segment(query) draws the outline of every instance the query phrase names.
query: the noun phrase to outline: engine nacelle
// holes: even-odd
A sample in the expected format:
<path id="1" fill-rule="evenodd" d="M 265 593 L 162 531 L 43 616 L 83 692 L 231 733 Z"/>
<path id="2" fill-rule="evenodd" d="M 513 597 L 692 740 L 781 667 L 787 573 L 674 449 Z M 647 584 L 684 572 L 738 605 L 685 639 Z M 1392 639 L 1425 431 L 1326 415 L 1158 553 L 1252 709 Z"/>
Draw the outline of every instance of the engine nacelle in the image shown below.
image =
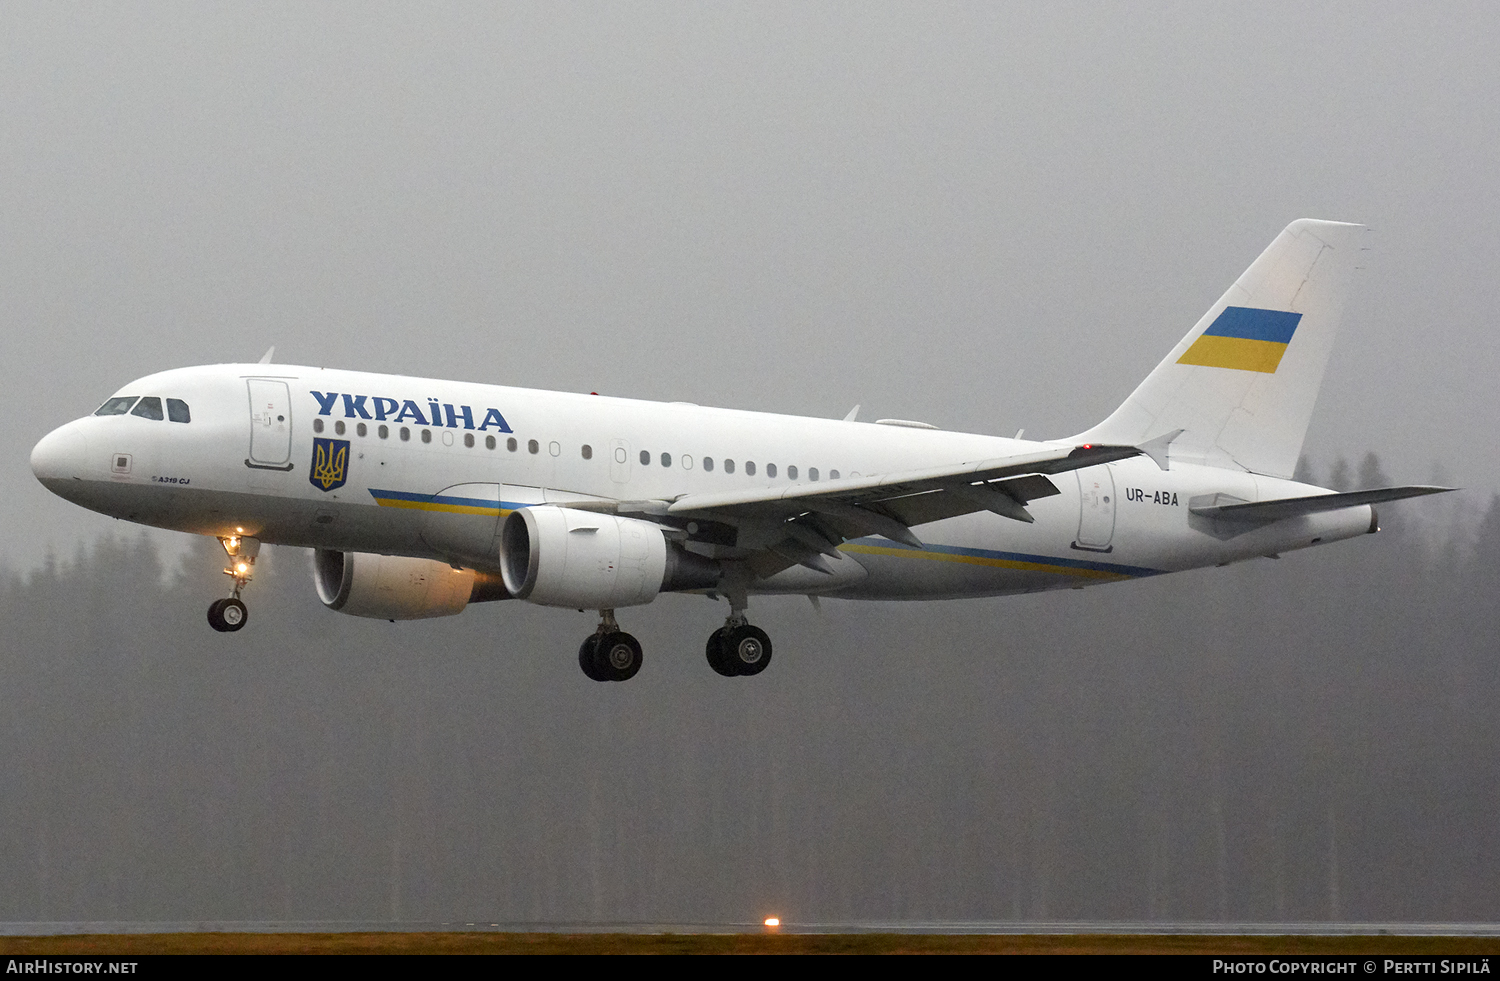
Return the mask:
<path id="1" fill-rule="evenodd" d="M 554 506 L 533 506 L 515 510 L 506 518 L 501 535 L 501 566 L 504 585 L 511 595 L 537 604 L 582 609 L 609 609 L 649 603 L 663 590 L 713 588 L 721 574 L 716 562 L 669 545 L 660 526 L 646 521 Z"/>
<path id="2" fill-rule="evenodd" d="M 455 569 L 442 561 L 365 553 L 319 550 L 314 552 L 314 578 L 319 598 L 328 608 L 354 616 L 391 620 L 404 620 L 456 615 L 472 601 L 506 598 L 507 594 L 493 576 L 484 576 L 471 569 Z"/>

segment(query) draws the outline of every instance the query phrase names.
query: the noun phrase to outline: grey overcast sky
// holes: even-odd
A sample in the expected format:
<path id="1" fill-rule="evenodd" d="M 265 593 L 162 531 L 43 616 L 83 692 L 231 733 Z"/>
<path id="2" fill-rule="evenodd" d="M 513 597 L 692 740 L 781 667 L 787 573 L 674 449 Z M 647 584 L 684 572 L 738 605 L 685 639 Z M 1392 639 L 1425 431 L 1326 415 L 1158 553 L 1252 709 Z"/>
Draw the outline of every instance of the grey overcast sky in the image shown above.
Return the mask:
<path id="1" fill-rule="evenodd" d="M 1488 497 L 1500 484 L 1494 441 L 1500 211 L 1500 6 L 1492 3 L 758 3 L 6 4 L 0 7 L 0 346 L 8 409 L 0 465 L 5 521 L 0 561 L 19 569 L 112 525 L 46 493 L 28 471 L 32 443 L 136 376 L 178 365 L 254 359 L 275 343 L 277 360 L 818 415 L 896 416 L 985 433 L 1068 436 L 1105 416 L 1287 222 L 1303 216 L 1368 222 L 1374 247 L 1332 361 L 1306 449 L 1322 465 L 1374 449 L 1396 481 L 1427 481 L 1440 461 L 1449 479 Z"/>

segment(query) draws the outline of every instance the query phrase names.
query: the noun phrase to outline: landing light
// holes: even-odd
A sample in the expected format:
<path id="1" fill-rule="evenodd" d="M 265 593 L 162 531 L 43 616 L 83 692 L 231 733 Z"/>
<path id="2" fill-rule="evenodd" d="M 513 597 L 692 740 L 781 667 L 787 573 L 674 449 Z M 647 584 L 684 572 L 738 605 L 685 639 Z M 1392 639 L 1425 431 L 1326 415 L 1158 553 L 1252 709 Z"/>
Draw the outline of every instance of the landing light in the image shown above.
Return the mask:
<path id="1" fill-rule="evenodd" d="M 772 916 L 765 919 L 764 926 L 770 929 L 774 929 L 780 927 L 780 918 Z"/>
<path id="2" fill-rule="evenodd" d="M 249 568 L 247 564 L 242 562 L 242 563 L 237 564 L 236 569 L 239 573 L 243 573 L 247 572 Z"/>

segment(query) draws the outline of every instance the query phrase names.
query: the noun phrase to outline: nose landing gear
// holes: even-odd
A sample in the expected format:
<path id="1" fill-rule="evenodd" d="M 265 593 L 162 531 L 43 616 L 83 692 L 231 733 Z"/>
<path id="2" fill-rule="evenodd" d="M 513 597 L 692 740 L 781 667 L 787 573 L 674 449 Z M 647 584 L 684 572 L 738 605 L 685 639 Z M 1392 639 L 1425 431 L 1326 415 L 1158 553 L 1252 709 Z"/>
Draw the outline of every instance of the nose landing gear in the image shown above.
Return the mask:
<path id="1" fill-rule="evenodd" d="M 244 603 L 236 597 L 217 600 L 209 606 L 207 616 L 209 624 L 218 632 L 233 632 L 242 628 L 248 618 L 248 612 Z"/>
<path id="2" fill-rule="evenodd" d="M 251 579 L 260 544 L 258 539 L 238 536 L 223 536 L 219 540 L 230 559 L 230 567 L 223 570 L 225 574 L 231 576 L 234 582 L 233 592 L 230 597 L 218 600 L 211 604 L 207 613 L 208 622 L 213 629 L 220 632 L 234 632 L 242 628 L 248 620 L 248 609 L 239 597 L 241 592 Z"/>
<path id="3" fill-rule="evenodd" d="M 585 675 L 595 681 L 625 681 L 633 677 L 640 669 L 643 657 L 641 645 L 633 636 L 620 630 L 612 610 L 600 610 L 600 623 L 595 633 L 584 640 L 579 649 L 579 664 Z"/>

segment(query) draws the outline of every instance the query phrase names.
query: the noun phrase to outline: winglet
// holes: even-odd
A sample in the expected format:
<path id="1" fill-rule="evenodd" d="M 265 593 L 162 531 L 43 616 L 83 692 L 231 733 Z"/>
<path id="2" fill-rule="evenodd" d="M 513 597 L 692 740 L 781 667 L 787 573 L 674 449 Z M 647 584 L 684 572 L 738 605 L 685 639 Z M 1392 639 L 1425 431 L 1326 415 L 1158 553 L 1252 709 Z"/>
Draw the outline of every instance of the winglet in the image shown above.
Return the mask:
<path id="1" fill-rule="evenodd" d="M 1143 455 L 1147 456 L 1155 462 L 1162 471 L 1169 471 L 1169 456 L 1168 452 L 1170 444 L 1186 430 L 1178 429 L 1137 445 Z"/>
<path id="2" fill-rule="evenodd" d="M 267 364 L 271 363 L 275 350 L 275 345 L 272 345 L 259 360 L 258 363 L 263 364 Z"/>

